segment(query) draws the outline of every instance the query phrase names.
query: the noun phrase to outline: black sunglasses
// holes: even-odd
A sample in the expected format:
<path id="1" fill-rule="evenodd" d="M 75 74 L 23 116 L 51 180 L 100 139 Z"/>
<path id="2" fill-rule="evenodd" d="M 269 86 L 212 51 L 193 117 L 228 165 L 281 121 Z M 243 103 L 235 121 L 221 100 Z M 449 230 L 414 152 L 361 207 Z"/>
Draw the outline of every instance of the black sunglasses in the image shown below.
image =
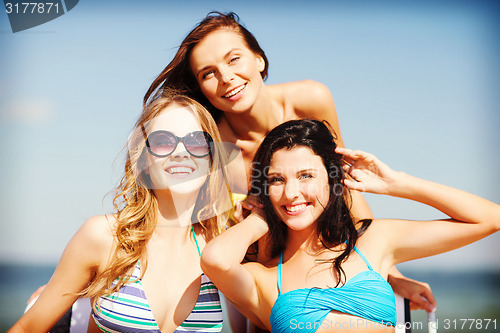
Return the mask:
<path id="1" fill-rule="evenodd" d="M 207 156 L 210 152 L 210 146 L 213 141 L 211 137 L 208 133 L 201 131 L 194 131 L 181 138 L 168 131 L 159 130 L 152 133 L 147 137 L 146 144 L 149 152 L 156 157 L 166 157 L 172 154 L 175 150 L 179 142 L 183 143 L 188 153 L 195 157 L 199 158 Z"/>

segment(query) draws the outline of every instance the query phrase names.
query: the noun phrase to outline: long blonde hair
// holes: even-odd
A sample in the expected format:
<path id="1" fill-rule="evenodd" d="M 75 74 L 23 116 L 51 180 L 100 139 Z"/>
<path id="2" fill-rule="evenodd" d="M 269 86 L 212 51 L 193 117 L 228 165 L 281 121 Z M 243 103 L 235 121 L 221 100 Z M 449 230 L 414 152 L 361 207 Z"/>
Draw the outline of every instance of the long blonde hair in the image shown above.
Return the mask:
<path id="1" fill-rule="evenodd" d="M 137 261 L 141 260 L 142 274 L 146 271 L 147 263 L 145 259 L 146 246 L 152 235 L 157 223 L 158 202 L 149 184 L 149 177 L 144 171 L 144 163 L 146 151 L 145 136 L 147 126 L 168 106 L 173 104 L 189 108 L 199 120 L 203 130 L 212 136 L 214 143 L 210 152 L 211 169 L 206 181 L 200 190 L 192 219 L 194 228 L 201 232 L 207 240 L 216 236 L 225 229 L 231 204 L 230 199 L 230 192 L 225 171 L 226 161 L 226 154 L 223 148 L 218 129 L 212 117 L 206 109 L 194 100 L 173 90 L 165 90 L 162 96 L 152 100 L 150 104 L 146 105 L 129 138 L 127 146 L 127 157 L 125 165 L 125 173 L 121 180 L 116 192 L 113 202 L 116 212 L 115 233 L 116 248 L 105 270 L 97 275 L 80 295 L 93 298 L 93 306 L 101 296 L 109 295 L 117 291 L 130 279 Z"/>

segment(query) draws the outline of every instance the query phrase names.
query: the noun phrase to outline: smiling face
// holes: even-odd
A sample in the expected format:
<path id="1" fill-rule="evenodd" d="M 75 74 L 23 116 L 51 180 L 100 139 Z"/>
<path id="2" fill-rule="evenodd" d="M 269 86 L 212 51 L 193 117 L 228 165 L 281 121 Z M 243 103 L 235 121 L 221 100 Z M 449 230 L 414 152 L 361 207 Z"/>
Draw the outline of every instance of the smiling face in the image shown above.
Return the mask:
<path id="1" fill-rule="evenodd" d="M 147 170 L 154 190 L 163 190 L 168 189 L 171 193 L 186 194 L 190 193 L 197 194 L 207 177 L 210 167 L 210 163 L 209 156 L 201 157 L 195 157 L 189 153 L 183 143 L 179 142 L 172 153 L 165 157 L 159 157 L 149 153 L 147 155 Z M 157 131 L 168 131 L 172 133 L 176 136 L 182 138 L 192 132 L 203 131 L 199 121 L 192 111 L 186 107 L 182 107 L 174 103 L 165 108 L 153 121 L 147 132 L 148 136 Z"/>
<path id="2" fill-rule="evenodd" d="M 213 106 L 225 112 L 246 112 L 255 104 L 259 93 L 264 84 L 261 74 L 265 67 L 265 63 L 262 57 L 254 53 L 246 44 L 241 36 L 231 30 L 224 29 L 211 32 L 193 48 L 190 58 L 190 67 L 200 87 L 201 91 Z"/>
<path id="3" fill-rule="evenodd" d="M 272 157 L 268 172 L 269 192 L 269 198 L 276 214 L 290 229 L 298 231 L 312 228 L 316 228 L 316 221 L 323 211 L 329 200 L 329 184 L 327 171 L 320 156 L 316 155 L 311 149 L 303 146 L 299 146 L 291 149 L 283 149 L 276 151 Z"/>

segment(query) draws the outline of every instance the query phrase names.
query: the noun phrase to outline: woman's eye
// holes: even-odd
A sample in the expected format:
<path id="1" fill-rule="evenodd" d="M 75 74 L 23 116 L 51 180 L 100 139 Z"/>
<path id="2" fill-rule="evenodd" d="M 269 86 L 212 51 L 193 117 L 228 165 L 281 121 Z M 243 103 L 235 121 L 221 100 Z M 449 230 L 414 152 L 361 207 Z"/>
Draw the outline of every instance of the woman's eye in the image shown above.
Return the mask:
<path id="1" fill-rule="evenodd" d="M 302 174 L 298 177 L 301 179 L 306 179 L 313 178 L 313 175 L 306 173 L 304 174 Z"/>
<path id="2" fill-rule="evenodd" d="M 206 79 L 212 76 L 214 72 L 211 70 L 209 71 L 208 71 L 204 73 L 203 72 L 202 79 Z"/>
<path id="3" fill-rule="evenodd" d="M 271 184 L 275 184 L 283 181 L 283 178 L 281 177 L 273 177 L 269 179 L 269 183 Z"/>
<path id="4" fill-rule="evenodd" d="M 230 63 L 232 64 L 237 62 L 240 58 L 239 55 L 238 57 L 234 57 L 230 59 Z"/>

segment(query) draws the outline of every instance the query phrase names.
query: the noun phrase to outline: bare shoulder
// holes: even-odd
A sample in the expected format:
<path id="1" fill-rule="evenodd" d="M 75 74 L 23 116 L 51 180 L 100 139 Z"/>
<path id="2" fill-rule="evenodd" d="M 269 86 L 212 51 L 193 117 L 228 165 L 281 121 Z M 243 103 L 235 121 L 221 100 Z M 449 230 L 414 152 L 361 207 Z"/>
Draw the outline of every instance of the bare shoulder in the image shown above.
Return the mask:
<path id="1" fill-rule="evenodd" d="M 79 229 L 67 245 L 55 270 L 47 285 L 34 305 L 21 319 L 26 328 L 25 332 L 47 332 L 70 307 L 77 298 L 79 293 L 87 287 L 98 271 L 102 270 L 108 258 L 109 249 L 112 248 L 113 240 L 111 229 L 113 217 L 103 215 L 89 218 Z"/>
<path id="2" fill-rule="evenodd" d="M 388 269 L 394 264 L 393 261 L 392 245 L 396 239 L 401 237 L 401 232 L 399 220 L 391 219 L 373 219 L 371 224 L 358 240 L 358 244 L 359 246 L 367 257 L 372 257 L 370 261 L 379 272 L 387 273 Z"/>
<path id="3" fill-rule="evenodd" d="M 68 245 L 67 249 L 71 251 L 78 251 L 92 249 L 92 251 L 84 251 L 84 253 L 89 253 L 88 260 L 101 262 L 106 261 L 114 245 L 114 223 L 117 221 L 113 215 L 99 215 L 90 218 L 86 221 L 83 224 L 70 241 Z"/>
<path id="4" fill-rule="evenodd" d="M 307 79 L 305 80 L 295 81 L 277 84 L 268 86 L 275 92 L 285 95 L 295 96 L 297 93 L 302 94 L 311 93 L 321 95 L 327 93 L 329 93 L 329 89 L 323 84 L 313 80 Z"/>
<path id="5" fill-rule="evenodd" d="M 373 219 L 369 226 L 363 234 L 362 237 L 366 240 L 380 241 L 391 234 L 395 226 L 394 220 L 390 219 Z"/>
<path id="6" fill-rule="evenodd" d="M 292 106 L 297 117 L 303 117 L 324 118 L 324 114 L 330 110 L 334 112 L 335 108 L 333 98 L 328 87 L 321 83 L 313 80 L 302 80 L 270 86 L 274 94 L 280 97 L 285 105 L 290 105 Z"/>
<path id="7" fill-rule="evenodd" d="M 111 215 L 98 215 L 90 218 L 86 221 L 83 224 L 76 234 L 77 235 L 83 238 L 88 238 L 97 242 L 108 241 L 112 240 L 114 233 L 114 225 L 116 221 L 115 216 Z"/>
<path id="8" fill-rule="evenodd" d="M 292 98 L 296 98 L 299 96 L 323 97 L 327 96 L 331 94 L 327 86 L 317 81 L 306 79 L 308 80 L 295 81 L 271 85 L 269 87 L 274 93 L 284 97 Z"/>

